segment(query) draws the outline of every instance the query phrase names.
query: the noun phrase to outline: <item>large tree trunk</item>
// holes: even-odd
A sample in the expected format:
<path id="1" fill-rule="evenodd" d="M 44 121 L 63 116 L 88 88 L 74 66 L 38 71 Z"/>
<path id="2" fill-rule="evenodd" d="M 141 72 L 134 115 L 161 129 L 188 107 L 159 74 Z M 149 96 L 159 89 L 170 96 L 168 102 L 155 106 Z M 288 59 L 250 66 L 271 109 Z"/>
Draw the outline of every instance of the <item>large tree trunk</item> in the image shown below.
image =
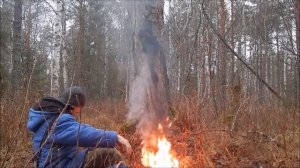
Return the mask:
<path id="1" fill-rule="evenodd" d="M 138 41 L 137 36 L 139 29 L 141 26 L 143 20 L 142 16 L 143 17 L 142 13 L 143 13 L 145 6 L 146 1 L 129 1 L 127 4 L 127 8 L 132 27 L 132 34 L 131 38 L 132 42 L 132 53 L 134 69 L 134 76 L 136 76 L 139 70 L 138 69 L 138 65 L 141 63 L 140 58 L 140 51 L 138 51 Z"/>
<path id="2" fill-rule="evenodd" d="M 148 26 L 151 27 L 151 31 L 152 31 L 154 36 L 161 42 L 161 32 L 163 24 L 163 12 L 164 2 L 161 0 L 148 0 L 144 1 L 134 1 L 126 3 L 128 4 L 127 8 L 128 8 L 129 15 L 131 19 L 133 27 L 133 33 L 132 31 L 133 37 L 133 58 L 135 75 L 138 75 L 137 74 L 139 70 L 138 68 L 142 61 L 141 54 L 141 47 L 139 43 L 138 36 L 139 31 L 140 29 L 144 29 Z M 169 95 L 169 90 L 168 92 L 169 84 L 169 80 L 167 74 L 167 73 L 166 59 L 162 48 L 162 50 L 160 50 L 160 55 L 159 60 L 161 64 L 162 68 L 162 73 L 164 77 L 164 83 L 167 89 L 167 95 Z"/>
<path id="3" fill-rule="evenodd" d="M 133 31 L 134 39 L 134 44 L 135 54 L 133 54 L 137 57 L 134 57 L 135 71 L 139 71 L 138 67 L 142 62 L 143 58 L 142 57 L 142 47 L 143 47 L 139 38 L 139 33 L 148 29 L 152 32 L 154 37 L 160 42 L 161 38 L 161 31 L 163 24 L 163 4 L 164 4 L 162 0 L 147 0 L 143 1 L 136 1 L 130 2 L 129 11 L 134 27 L 133 26 L 134 32 Z M 160 50 L 160 56 L 159 60 L 161 63 L 163 67 L 162 67 L 164 78 L 166 74 L 166 62 L 165 57 L 163 53 L 163 50 Z M 167 83 L 167 77 L 166 80 L 165 82 Z M 137 72 L 134 73 L 137 74 Z"/>
<path id="4" fill-rule="evenodd" d="M 136 30 L 139 30 L 134 34 L 136 35 L 135 40 L 136 52 L 137 60 L 134 62 L 138 63 L 138 72 L 137 72 L 130 91 L 130 102 L 129 104 L 130 108 L 128 118 L 137 122 L 137 130 L 143 140 L 148 140 L 150 134 L 154 131 L 158 132 L 158 123 L 164 124 L 168 113 L 168 105 L 166 87 L 167 89 L 166 64 L 165 57 L 163 53 L 163 49 L 160 40 L 161 33 L 160 32 L 162 24 L 163 4 L 163 0 L 148 0 L 146 1 L 134 1 L 132 2 L 135 7 L 138 7 L 136 11 Z"/>
<path id="5" fill-rule="evenodd" d="M 12 93 L 16 93 L 19 87 L 20 89 L 21 79 L 21 70 L 20 63 L 22 51 L 22 40 L 21 36 L 22 32 L 22 0 L 15 0 L 14 11 L 13 33 L 13 41 L 12 60 L 13 66 L 11 74 L 11 89 Z"/>

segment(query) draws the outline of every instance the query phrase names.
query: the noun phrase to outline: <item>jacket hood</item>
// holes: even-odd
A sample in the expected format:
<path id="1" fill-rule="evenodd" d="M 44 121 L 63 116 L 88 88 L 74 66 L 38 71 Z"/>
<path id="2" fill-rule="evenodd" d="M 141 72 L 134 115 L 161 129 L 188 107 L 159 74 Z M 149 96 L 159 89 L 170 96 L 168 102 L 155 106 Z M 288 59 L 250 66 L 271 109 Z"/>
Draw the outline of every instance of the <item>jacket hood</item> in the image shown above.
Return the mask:
<path id="1" fill-rule="evenodd" d="M 70 111 L 72 107 L 69 105 L 67 105 L 62 102 L 56 98 L 52 97 L 45 97 L 43 98 L 30 108 L 29 112 L 29 116 L 27 126 L 27 128 L 31 131 L 35 133 L 39 128 L 42 124 L 43 125 L 46 121 L 49 122 L 49 119 L 54 118 L 54 117 L 59 115 L 62 112 L 66 112 Z"/>
<path id="2" fill-rule="evenodd" d="M 35 133 L 39 128 L 42 125 L 46 122 L 49 122 L 49 119 L 59 115 L 61 113 L 53 112 L 37 111 L 32 108 L 30 108 L 29 112 L 29 116 L 27 124 L 27 127 L 30 131 Z"/>
<path id="3" fill-rule="evenodd" d="M 72 109 L 72 106 L 66 104 L 62 102 L 58 99 L 53 97 L 44 97 L 32 107 L 34 110 L 39 111 L 56 112 L 68 111 Z"/>

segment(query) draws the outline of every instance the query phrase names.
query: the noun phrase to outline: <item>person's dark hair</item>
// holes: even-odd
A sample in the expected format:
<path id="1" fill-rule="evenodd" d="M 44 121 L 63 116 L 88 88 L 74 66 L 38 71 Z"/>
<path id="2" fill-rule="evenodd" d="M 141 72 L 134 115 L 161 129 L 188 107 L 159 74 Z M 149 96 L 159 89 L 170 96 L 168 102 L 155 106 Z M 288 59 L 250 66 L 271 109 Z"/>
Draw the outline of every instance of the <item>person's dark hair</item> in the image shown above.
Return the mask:
<path id="1" fill-rule="evenodd" d="M 64 103 L 73 106 L 80 107 L 84 107 L 84 106 L 86 102 L 86 97 L 85 93 L 80 87 L 76 86 L 72 86 L 72 87 L 67 88 L 62 92 L 60 96 L 60 100 Z"/>

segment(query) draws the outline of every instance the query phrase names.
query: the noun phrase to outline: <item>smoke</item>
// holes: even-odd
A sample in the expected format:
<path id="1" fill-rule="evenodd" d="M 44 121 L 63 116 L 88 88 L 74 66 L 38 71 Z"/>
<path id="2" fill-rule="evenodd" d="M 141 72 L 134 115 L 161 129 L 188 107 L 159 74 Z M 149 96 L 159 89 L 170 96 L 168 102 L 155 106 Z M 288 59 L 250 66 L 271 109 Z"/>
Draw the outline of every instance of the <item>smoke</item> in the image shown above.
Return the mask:
<path id="1" fill-rule="evenodd" d="M 161 60 L 162 55 L 161 52 L 161 45 L 152 31 L 151 23 L 145 21 L 143 25 L 139 30 L 138 35 L 141 51 L 141 63 L 139 66 L 139 70 L 132 84 L 130 89 L 129 106 L 129 110 L 128 119 L 132 121 L 136 122 L 137 133 L 141 135 L 143 139 L 148 138 L 153 132 L 157 133 L 158 125 L 160 122 L 164 127 L 168 112 L 168 107 L 166 95 L 166 90 L 164 82 L 165 81 L 163 73 L 164 65 Z"/>

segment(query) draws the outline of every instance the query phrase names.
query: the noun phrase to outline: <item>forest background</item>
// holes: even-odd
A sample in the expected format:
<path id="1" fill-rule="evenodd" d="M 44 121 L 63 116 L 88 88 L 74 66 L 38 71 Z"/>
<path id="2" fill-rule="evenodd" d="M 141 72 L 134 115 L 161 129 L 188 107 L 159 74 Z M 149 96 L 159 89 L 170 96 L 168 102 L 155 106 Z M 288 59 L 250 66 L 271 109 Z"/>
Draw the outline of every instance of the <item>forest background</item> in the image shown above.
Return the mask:
<path id="1" fill-rule="evenodd" d="M 66 87 L 77 84 L 86 90 L 88 97 L 88 104 L 80 121 L 98 127 L 117 130 L 130 139 L 134 146 L 136 157 L 128 156 L 131 167 L 140 167 L 140 142 L 131 125 L 125 122 L 130 94 L 130 88 L 142 62 L 140 46 L 137 38 L 142 18 L 151 14 L 155 20 L 153 29 L 162 47 L 163 59 L 161 63 L 167 68 L 163 71 L 169 107 L 169 114 L 173 124 L 169 136 L 182 166 L 191 167 L 257 167 L 300 167 L 300 111 L 300 4 L 299 0 L 188 0 L 118 0 L 114 1 L 104 0 L 2 0 L 0 16 L 0 127 L 0 167 L 11 167 L 30 166 L 29 160 L 32 156 L 31 135 L 25 128 L 29 107 L 40 98 L 47 95 L 56 96 Z M 154 10 L 148 11 L 149 4 Z"/>

